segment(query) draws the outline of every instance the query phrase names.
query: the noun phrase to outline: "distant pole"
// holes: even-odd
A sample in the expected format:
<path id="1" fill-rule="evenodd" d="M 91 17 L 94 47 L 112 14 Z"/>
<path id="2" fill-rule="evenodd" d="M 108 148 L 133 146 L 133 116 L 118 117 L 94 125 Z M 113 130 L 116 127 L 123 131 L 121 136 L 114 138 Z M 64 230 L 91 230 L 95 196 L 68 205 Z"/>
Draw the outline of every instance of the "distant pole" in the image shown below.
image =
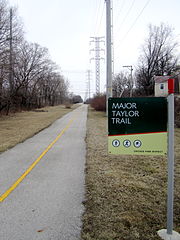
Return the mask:
<path id="1" fill-rule="evenodd" d="M 133 80 L 133 76 L 132 75 L 133 69 L 131 65 L 127 65 L 129 66 L 122 66 L 128 68 L 131 72 L 131 86 L 130 93 L 130 97 L 132 97 L 133 93 L 133 86 L 134 88 Z"/>
<path id="2" fill-rule="evenodd" d="M 89 100 L 91 98 L 90 93 L 91 93 L 90 86 L 91 88 L 90 83 L 90 71 L 89 74 L 88 84 L 89 94 Z"/>
<path id="3" fill-rule="evenodd" d="M 13 68 L 12 64 L 13 66 L 12 55 L 13 48 L 12 43 L 12 7 L 10 10 L 10 29 L 9 44 L 9 78 L 10 90 L 12 94 L 13 88 Z"/>
<path id="4" fill-rule="evenodd" d="M 87 86 L 84 100 L 86 100 L 84 101 L 90 100 L 91 96 L 91 88 L 90 90 L 91 84 L 90 85 L 91 77 L 91 72 L 92 74 L 91 70 L 87 70 L 87 76 L 86 74 L 87 79 L 87 83 L 86 81 Z"/>
<path id="5" fill-rule="evenodd" d="M 130 97 L 132 97 L 133 93 L 133 88 L 134 86 L 133 81 L 133 76 L 132 75 L 133 69 L 131 65 L 131 86 Z"/>
<path id="6" fill-rule="evenodd" d="M 105 0 L 106 2 L 106 62 L 107 66 L 106 71 L 106 115 L 108 115 L 108 100 L 111 96 L 112 98 L 112 38 L 112 32 L 111 27 L 112 29 L 111 22 L 111 0 Z"/>
<path id="7" fill-rule="evenodd" d="M 91 70 L 87 70 L 88 78 L 88 84 L 87 82 L 88 86 L 88 98 L 90 99 L 91 96 L 90 95 L 91 91 L 90 88 L 91 74 Z"/>

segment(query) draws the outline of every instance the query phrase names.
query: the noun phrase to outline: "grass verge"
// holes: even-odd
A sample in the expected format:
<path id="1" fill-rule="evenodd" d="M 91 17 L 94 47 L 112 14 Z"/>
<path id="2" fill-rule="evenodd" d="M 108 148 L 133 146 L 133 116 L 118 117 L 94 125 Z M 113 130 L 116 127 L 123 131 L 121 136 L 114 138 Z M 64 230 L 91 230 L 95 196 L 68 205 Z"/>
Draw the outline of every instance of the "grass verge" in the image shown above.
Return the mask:
<path id="1" fill-rule="evenodd" d="M 111 156 L 107 154 L 106 118 L 103 113 L 96 112 L 89 109 L 87 128 L 87 155 L 86 178 L 86 191 L 85 212 L 83 218 L 82 240 L 156 240 L 160 239 L 157 234 L 157 231 L 166 227 L 166 203 L 167 181 L 167 160 L 165 157 L 145 156 Z M 180 150 L 180 130 L 177 129 L 175 135 L 176 146 L 175 153 L 176 157 L 175 170 L 175 193 L 174 216 L 174 230 L 180 232 Z"/>
<path id="2" fill-rule="evenodd" d="M 8 116 L 1 116 L 0 119 L 0 152 L 2 152 L 14 146 L 18 143 L 22 142 L 26 139 L 32 136 L 50 125 L 56 120 L 77 107 L 79 105 L 74 105 L 70 108 L 66 108 L 63 104 L 59 106 L 51 107 L 47 107 L 33 111 L 26 111 L 13 114 L 11 114 Z"/>

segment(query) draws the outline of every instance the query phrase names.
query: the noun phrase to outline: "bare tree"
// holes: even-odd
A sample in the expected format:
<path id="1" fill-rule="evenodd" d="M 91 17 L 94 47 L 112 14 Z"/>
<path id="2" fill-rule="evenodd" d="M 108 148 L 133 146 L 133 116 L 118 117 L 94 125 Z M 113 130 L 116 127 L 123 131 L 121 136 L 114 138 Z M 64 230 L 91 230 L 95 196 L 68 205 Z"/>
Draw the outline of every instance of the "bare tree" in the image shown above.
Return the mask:
<path id="1" fill-rule="evenodd" d="M 112 84 L 113 92 L 113 96 L 116 97 L 122 97 L 124 93 L 130 93 L 131 85 L 131 78 L 129 74 L 124 72 L 119 72 L 121 73 L 116 74 L 113 80 Z"/>
<path id="2" fill-rule="evenodd" d="M 45 48 L 36 43 L 30 43 L 24 40 L 23 26 L 16 9 L 10 9 L 6 0 L 0 0 L 0 112 L 6 108 L 7 115 L 10 108 L 15 110 L 18 108 L 30 109 L 47 105 L 54 105 L 62 103 L 68 96 L 68 90 L 69 84 L 60 73 L 60 69 L 50 58 L 47 47 Z"/>
<path id="3" fill-rule="evenodd" d="M 178 58 L 175 53 L 176 48 L 178 44 L 174 41 L 173 34 L 173 28 L 163 23 L 160 24 L 162 25 L 158 26 L 149 25 L 149 34 L 147 39 L 142 47 L 142 52 L 139 59 L 139 64 L 136 73 L 136 80 L 138 88 L 141 89 L 144 94 L 149 95 L 153 94 L 154 90 L 154 83 L 153 76 L 158 75 L 170 75 L 174 69 L 177 63 Z"/>
<path id="4" fill-rule="evenodd" d="M 15 90 L 15 95 L 21 97 L 23 107 L 29 107 L 27 108 L 36 107 L 41 107 L 46 105 L 50 105 L 54 106 L 54 105 L 63 102 L 62 96 L 66 94 L 67 88 L 63 76 L 60 75 L 58 67 L 55 63 L 51 61 L 49 57 L 48 50 L 35 43 L 36 44 L 31 44 L 26 41 L 19 45 L 19 50 L 17 53 L 15 64 L 14 72 Z"/>
<path id="5" fill-rule="evenodd" d="M 10 74 L 12 75 L 12 62 L 14 51 L 13 53 L 12 45 L 15 50 L 17 44 L 20 42 L 23 37 L 22 24 L 18 17 L 16 9 L 10 9 L 7 1 L 3 0 L 0 0 L 0 111 L 5 108 L 9 109 L 11 102 L 12 88 L 11 90 L 13 83 L 12 78 L 10 78 Z"/>

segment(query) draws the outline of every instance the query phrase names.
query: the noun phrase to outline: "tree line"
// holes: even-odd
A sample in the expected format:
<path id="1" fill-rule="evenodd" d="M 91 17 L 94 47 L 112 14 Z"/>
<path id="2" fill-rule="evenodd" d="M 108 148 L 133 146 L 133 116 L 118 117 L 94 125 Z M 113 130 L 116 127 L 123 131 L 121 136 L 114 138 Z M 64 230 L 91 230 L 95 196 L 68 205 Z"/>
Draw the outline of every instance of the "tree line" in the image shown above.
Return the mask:
<path id="1" fill-rule="evenodd" d="M 176 71 L 178 67 L 178 56 L 179 54 L 177 50 L 178 43 L 176 41 L 174 35 L 173 28 L 166 24 L 162 23 L 158 26 L 152 25 L 150 24 L 148 28 L 148 35 L 144 43 L 141 47 L 141 52 L 138 61 L 138 63 L 134 70 L 133 78 L 134 86 L 133 85 L 130 73 L 122 71 L 115 75 L 113 81 L 113 97 L 119 97 L 124 96 L 128 97 L 133 86 L 133 95 L 136 96 L 147 96 L 154 95 L 154 76 L 158 76 L 169 75 L 173 76 L 176 75 Z"/>
<path id="2" fill-rule="evenodd" d="M 170 76 L 180 81 L 180 66 L 178 62 L 179 58 L 179 53 L 177 49 L 178 45 L 178 41 L 177 43 L 174 36 L 174 31 L 172 27 L 166 24 L 162 23 L 158 26 L 152 25 L 150 24 L 148 28 L 148 34 L 141 48 L 141 51 L 137 65 L 133 71 L 134 72 L 133 77 L 129 70 L 132 70 L 132 66 L 126 71 L 121 71 L 114 76 L 112 83 L 112 87 L 113 97 L 123 97 L 154 96 L 154 89 L 155 85 L 154 78 L 156 76 Z M 91 106 L 95 109 L 101 111 L 105 111 L 106 109 L 105 94 L 101 94 L 103 95 L 96 96 L 92 99 L 88 99 L 86 103 L 91 103 Z M 175 123 L 177 127 L 180 127 L 180 99 L 175 97 Z"/>
<path id="3" fill-rule="evenodd" d="M 68 91 L 69 83 L 60 72 L 59 67 L 51 59 L 47 48 L 41 46 L 37 43 L 31 43 L 26 40 L 22 23 L 15 8 L 11 8 L 6 0 L 0 0 L 0 113 L 5 112 L 8 114 L 9 111 L 16 111 L 19 109 L 27 109 L 38 108 L 47 105 L 53 106 L 62 103 L 69 98 Z"/>

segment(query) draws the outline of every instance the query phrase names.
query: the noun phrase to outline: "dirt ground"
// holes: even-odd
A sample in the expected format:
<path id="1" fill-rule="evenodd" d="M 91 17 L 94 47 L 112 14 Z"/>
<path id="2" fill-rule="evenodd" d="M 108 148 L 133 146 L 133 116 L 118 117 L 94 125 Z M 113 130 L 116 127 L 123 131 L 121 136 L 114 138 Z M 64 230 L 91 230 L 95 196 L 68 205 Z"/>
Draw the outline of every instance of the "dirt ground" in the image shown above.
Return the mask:
<path id="1" fill-rule="evenodd" d="M 113 156 L 107 154 L 107 133 L 106 135 L 107 126 L 105 114 L 89 110 L 87 128 L 87 154 L 86 177 L 86 199 L 84 203 L 85 207 L 85 212 L 83 218 L 82 240 L 155 240 L 162 239 L 157 235 L 157 231 L 166 227 L 166 205 L 167 183 L 167 160 L 165 157 L 149 156 Z M 174 212 L 174 230 L 180 233 L 180 129 L 176 129 L 175 136 L 176 143 L 175 154 L 175 189 Z"/>

